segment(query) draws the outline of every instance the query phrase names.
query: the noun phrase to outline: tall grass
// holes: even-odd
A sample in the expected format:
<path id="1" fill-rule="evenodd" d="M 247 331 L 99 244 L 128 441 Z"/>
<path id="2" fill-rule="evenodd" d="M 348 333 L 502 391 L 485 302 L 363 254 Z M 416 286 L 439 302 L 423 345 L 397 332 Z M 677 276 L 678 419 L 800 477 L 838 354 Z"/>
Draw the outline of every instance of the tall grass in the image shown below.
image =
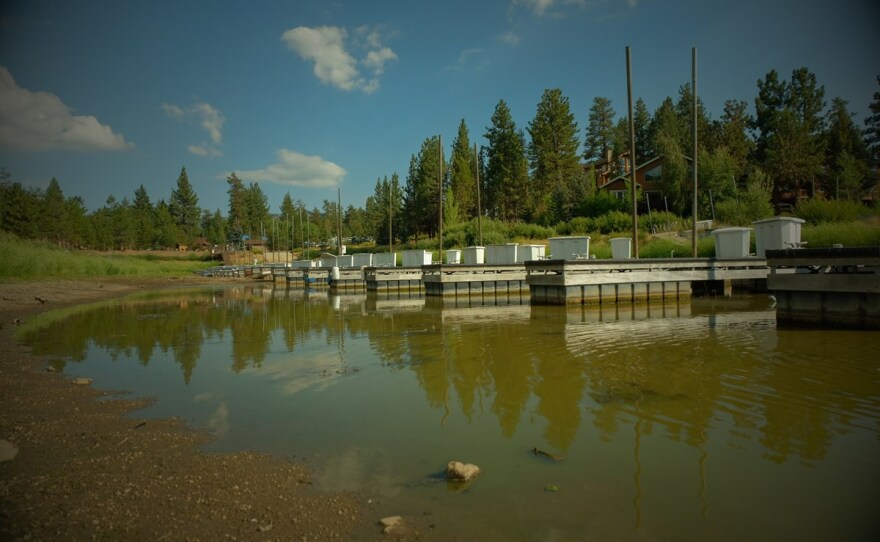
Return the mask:
<path id="1" fill-rule="evenodd" d="M 804 224 L 801 233 L 801 241 L 807 243 L 807 248 L 831 247 L 835 244 L 841 244 L 846 247 L 867 246 L 880 246 L 880 226 L 875 222 L 826 223 L 816 225 Z"/>
<path id="2" fill-rule="evenodd" d="M 0 233 L 0 281 L 55 279 L 85 279 L 107 277 L 131 277 L 154 278 L 190 275 L 194 271 L 215 265 L 195 255 L 163 256 L 148 254 L 96 253 L 62 249 L 48 243 L 20 239 L 8 233 Z"/>

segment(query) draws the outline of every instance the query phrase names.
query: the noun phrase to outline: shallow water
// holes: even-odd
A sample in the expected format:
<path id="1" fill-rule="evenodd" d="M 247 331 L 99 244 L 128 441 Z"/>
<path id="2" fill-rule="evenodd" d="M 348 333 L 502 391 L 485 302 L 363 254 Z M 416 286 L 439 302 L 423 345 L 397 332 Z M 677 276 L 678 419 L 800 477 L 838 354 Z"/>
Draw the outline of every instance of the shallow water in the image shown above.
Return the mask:
<path id="1" fill-rule="evenodd" d="M 358 295 L 336 296 L 281 287 L 237 286 L 154 293 L 40 318 L 22 333 L 38 354 L 50 355 L 69 375 L 93 377 L 96 386 L 158 398 L 155 404 L 137 416 L 179 416 L 215 435 L 211 450 L 256 450 L 307 461 L 313 467 L 318 488 L 365 490 L 373 494 L 376 516 L 399 514 L 418 519 L 437 540 L 781 540 L 871 540 L 880 530 L 880 367 L 877 332 L 778 328 L 765 296 L 593 309 L 529 306 L 527 297 L 454 299 Z M 483 474 L 467 487 L 450 486 L 434 477 L 451 458 L 479 464 Z M 560 462 L 532 453 L 534 447 L 561 458 Z"/>

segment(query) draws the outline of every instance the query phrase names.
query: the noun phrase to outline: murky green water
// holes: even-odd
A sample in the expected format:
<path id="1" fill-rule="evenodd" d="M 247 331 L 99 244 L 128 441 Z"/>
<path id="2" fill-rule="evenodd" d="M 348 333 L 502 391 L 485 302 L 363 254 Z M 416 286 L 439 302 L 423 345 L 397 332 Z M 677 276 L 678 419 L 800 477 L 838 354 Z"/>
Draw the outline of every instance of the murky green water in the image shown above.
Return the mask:
<path id="1" fill-rule="evenodd" d="M 399 514 L 417 519 L 436 540 L 868 540 L 880 533 L 880 336 L 876 332 L 779 329 L 764 297 L 693 301 L 681 304 L 587 310 L 528 306 L 528 298 L 448 300 L 357 295 L 337 297 L 285 288 L 224 287 L 137 296 L 34 322 L 23 334 L 37 353 L 57 357 L 67 374 L 93 377 L 96 386 L 158 398 L 146 416 L 178 415 L 216 435 L 213 450 L 252 449 L 305 460 L 314 467 L 319 488 L 364 489 L 376 495 L 374 515 Z M 432 478 L 451 459 L 477 463 L 484 471 L 474 483 L 460 490 Z M 565 458 L 558 462 L 529 452 L 536 448 Z"/>

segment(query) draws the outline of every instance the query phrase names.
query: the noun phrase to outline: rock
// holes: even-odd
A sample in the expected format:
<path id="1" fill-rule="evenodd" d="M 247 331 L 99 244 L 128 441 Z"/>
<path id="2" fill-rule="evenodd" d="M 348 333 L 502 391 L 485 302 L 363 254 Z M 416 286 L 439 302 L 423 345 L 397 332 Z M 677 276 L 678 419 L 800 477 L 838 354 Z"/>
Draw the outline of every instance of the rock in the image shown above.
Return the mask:
<path id="1" fill-rule="evenodd" d="M 402 525 L 403 520 L 401 516 L 391 516 L 383 518 L 378 522 L 383 526 L 383 535 L 391 532 Z"/>
<path id="2" fill-rule="evenodd" d="M 83 377 L 77 377 L 72 380 L 72 384 L 79 385 L 89 385 L 92 383 L 92 379 L 87 378 Z"/>
<path id="3" fill-rule="evenodd" d="M 458 461 L 450 461 L 447 466 L 446 473 L 447 480 L 462 481 L 467 481 L 472 479 L 480 473 L 479 467 L 473 464 L 465 464 Z"/>
<path id="4" fill-rule="evenodd" d="M 19 449 L 12 443 L 4 439 L 0 439 L 0 462 L 9 461 L 15 458 L 18 453 Z"/>

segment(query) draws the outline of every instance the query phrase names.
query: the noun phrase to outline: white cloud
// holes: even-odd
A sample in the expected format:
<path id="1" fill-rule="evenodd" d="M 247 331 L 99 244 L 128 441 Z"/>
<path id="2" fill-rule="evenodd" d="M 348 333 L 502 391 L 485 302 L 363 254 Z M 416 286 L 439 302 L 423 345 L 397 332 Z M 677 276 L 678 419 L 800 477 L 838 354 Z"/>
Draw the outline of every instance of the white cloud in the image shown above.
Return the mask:
<path id="1" fill-rule="evenodd" d="M 72 115 L 72 110 L 53 94 L 45 92 L 33 92 L 18 86 L 7 68 L 0 66 L 0 147 L 22 150 L 46 150 L 57 149 L 80 150 L 120 150 L 133 147 L 122 135 L 114 133 L 110 127 L 102 124 L 93 116 Z"/>
<path id="2" fill-rule="evenodd" d="M 286 149 L 280 149 L 278 153 L 278 162 L 263 169 L 237 172 L 236 175 L 243 180 L 253 182 L 267 182 L 284 185 L 314 188 L 326 188 L 339 186 L 347 173 L 345 169 L 332 162 L 327 161 L 319 156 L 310 156 Z"/>
<path id="3" fill-rule="evenodd" d="M 512 7 L 521 6 L 530 11 L 537 17 L 552 16 L 557 17 L 562 15 L 562 11 L 566 7 L 573 6 L 581 8 L 586 8 L 590 2 L 587 0 L 512 0 Z M 636 0 L 626 0 L 632 2 Z"/>
<path id="4" fill-rule="evenodd" d="M 381 75 L 384 71 L 384 66 L 386 62 L 393 61 L 398 59 L 397 55 L 389 47 L 381 47 L 380 49 L 369 51 L 363 62 L 365 66 L 374 70 L 375 75 Z"/>
<path id="5" fill-rule="evenodd" d="M 207 157 L 220 157 L 224 154 L 216 148 L 212 146 L 205 143 L 200 144 L 202 145 L 190 145 L 186 148 L 190 153 L 198 156 Z"/>
<path id="6" fill-rule="evenodd" d="M 188 150 L 193 154 L 205 157 L 215 157 L 224 155 L 214 146 L 222 144 L 223 134 L 223 127 L 226 119 L 220 110 L 205 102 L 198 102 L 185 108 L 172 104 L 163 103 L 162 108 L 170 118 L 184 122 L 197 122 L 207 133 L 213 144 L 189 145 Z"/>
<path id="7" fill-rule="evenodd" d="M 354 47 L 365 53 L 359 62 L 347 47 L 348 33 L 344 28 L 327 26 L 313 28 L 307 27 L 297 27 L 283 32 L 281 39 L 303 59 L 314 62 L 313 73 L 323 83 L 346 91 L 359 90 L 369 95 L 379 89 L 379 78 L 384 72 L 386 63 L 398 60 L 396 53 L 388 47 L 382 44 L 382 35 L 379 30 L 365 26 L 355 29 Z M 372 77 L 365 77 L 358 68 L 359 63 L 372 72 Z"/>
<path id="8" fill-rule="evenodd" d="M 510 45 L 517 45 L 520 41 L 520 36 L 513 31 L 509 31 L 500 35 L 499 38 L 502 41 Z"/>

